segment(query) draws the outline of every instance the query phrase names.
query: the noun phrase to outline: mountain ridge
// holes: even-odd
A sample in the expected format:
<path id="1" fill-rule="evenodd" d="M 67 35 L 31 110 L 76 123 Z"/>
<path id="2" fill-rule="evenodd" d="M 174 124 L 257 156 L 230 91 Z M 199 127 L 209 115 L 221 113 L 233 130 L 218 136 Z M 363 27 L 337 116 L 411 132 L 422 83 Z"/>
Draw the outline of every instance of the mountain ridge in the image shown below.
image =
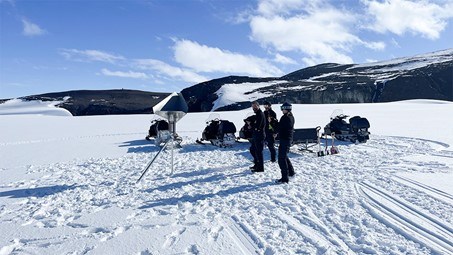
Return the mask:
<path id="1" fill-rule="evenodd" d="M 237 110 L 250 107 L 250 101 L 256 100 L 260 102 L 267 101 L 274 103 L 281 103 L 287 101 L 294 103 L 314 104 L 337 103 L 361 103 L 386 102 L 416 99 L 429 99 L 453 101 L 453 49 L 446 50 L 372 63 L 360 64 L 346 64 L 326 63 L 297 70 L 281 77 L 269 78 L 264 82 L 273 83 L 267 86 L 262 84 L 253 90 L 253 85 L 257 82 L 243 78 L 242 88 L 240 88 L 241 83 L 236 82 L 234 86 L 225 79 L 218 79 L 201 83 L 183 90 L 182 92 L 189 104 L 189 111 L 210 111 Z M 215 92 L 205 96 L 197 96 L 204 87 L 218 88 Z M 231 95 L 237 96 L 235 102 Z M 241 89 L 243 94 L 238 95 Z"/>
<path id="2" fill-rule="evenodd" d="M 372 63 L 358 64 L 347 64 L 325 63 L 300 69 L 280 77 L 260 77 L 238 76 L 232 75 L 214 79 L 190 86 L 181 91 L 189 106 L 189 112 L 223 111 L 238 110 L 250 107 L 250 101 L 278 103 L 288 102 L 303 104 L 358 103 L 388 102 L 415 99 L 429 99 L 449 101 L 453 101 L 453 49 L 446 50 Z M 129 114 L 147 114 L 152 113 L 152 107 L 170 94 L 127 89 L 114 89 L 110 90 L 76 90 L 19 97 L 24 100 L 63 101 L 58 106 L 66 109 L 75 116 L 86 115 Z M 0 103 L 8 100 L 3 98 Z"/>
<path id="3" fill-rule="evenodd" d="M 153 113 L 152 107 L 171 93 L 163 93 L 126 89 L 113 89 L 111 90 L 75 90 L 60 92 L 56 92 L 20 97 L 19 99 L 30 101 L 34 100 L 49 101 L 61 101 L 61 103 L 55 106 L 66 109 L 74 116 L 99 115 L 124 114 L 149 114 Z"/>

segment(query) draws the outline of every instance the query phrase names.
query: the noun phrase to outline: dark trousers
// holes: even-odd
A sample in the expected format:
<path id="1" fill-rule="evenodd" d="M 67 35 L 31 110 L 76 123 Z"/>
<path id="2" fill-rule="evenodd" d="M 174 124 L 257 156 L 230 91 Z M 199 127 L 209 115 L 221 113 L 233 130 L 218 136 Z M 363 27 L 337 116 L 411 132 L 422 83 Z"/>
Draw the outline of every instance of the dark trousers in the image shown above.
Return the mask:
<path id="1" fill-rule="evenodd" d="M 294 173 L 294 169 L 288 157 L 289 149 L 290 151 L 291 141 L 289 140 L 280 140 L 280 143 L 278 151 L 278 163 L 281 170 L 282 180 L 287 181 L 288 181 L 288 176 L 292 176 L 296 173 Z"/>
<path id="2" fill-rule="evenodd" d="M 271 156 L 271 161 L 275 161 L 276 159 L 276 151 L 274 146 L 275 142 L 275 139 L 272 133 L 266 133 L 266 142 L 267 146 L 269 149 Z"/>
<path id="3" fill-rule="evenodd" d="M 262 134 L 260 135 L 254 135 L 252 140 L 251 141 L 250 153 L 252 154 L 253 158 L 254 158 L 255 170 L 264 170 L 263 152 L 264 144 L 264 135 Z"/>

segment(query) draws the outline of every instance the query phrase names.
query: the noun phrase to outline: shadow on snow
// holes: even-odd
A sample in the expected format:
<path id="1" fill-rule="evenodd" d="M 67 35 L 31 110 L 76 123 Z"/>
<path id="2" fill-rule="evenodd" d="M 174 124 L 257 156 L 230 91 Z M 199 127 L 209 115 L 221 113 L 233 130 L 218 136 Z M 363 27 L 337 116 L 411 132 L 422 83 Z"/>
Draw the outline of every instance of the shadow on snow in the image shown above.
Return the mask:
<path id="1" fill-rule="evenodd" d="M 244 192 L 253 191 L 264 188 L 271 185 L 274 185 L 274 182 L 270 181 L 256 184 L 258 183 L 253 183 L 234 187 L 224 190 L 219 191 L 215 193 L 200 194 L 192 195 L 185 195 L 181 197 L 175 197 L 151 201 L 147 204 L 138 208 L 141 209 L 147 209 L 156 207 L 161 206 L 175 205 L 181 202 L 188 202 L 192 203 L 214 197 L 221 197 L 221 198 L 240 193 Z"/>
<path id="2" fill-rule="evenodd" d="M 225 178 L 237 177 L 247 175 L 247 174 L 248 173 L 244 172 L 242 173 L 238 173 L 227 175 L 220 173 L 206 177 L 202 178 L 198 178 L 186 181 L 183 181 L 175 183 L 171 183 L 166 185 L 160 186 L 154 188 L 146 189 L 145 192 L 151 193 L 155 191 L 160 191 L 162 192 L 174 189 L 179 189 L 185 186 L 203 183 L 211 183 L 221 181 L 227 179 Z M 191 177 L 204 175 L 207 173 L 211 172 L 212 169 L 205 169 L 207 170 L 198 171 L 198 173 L 194 172 L 188 173 L 190 174 L 185 173 L 177 174 L 173 175 L 172 178 L 175 178 L 179 176 Z"/>
<path id="3" fill-rule="evenodd" d="M 154 143 L 150 141 L 144 140 L 146 139 L 142 139 L 140 140 L 136 140 L 126 141 L 119 145 L 119 147 L 128 147 L 128 149 L 127 153 L 148 153 L 158 151 L 160 150 L 160 147 L 154 145 Z"/>
<path id="4" fill-rule="evenodd" d="M 62 192 L 66 190 L 70 190 L 74 189 L 79 186 L 73 185 L 56 185 L 52 186 L 40 187 L 35 188 L 23 189 L 12 190 L 8 191 L 0 192 L 0 197 L 18 198 L 33 197 L 37 197 L 41 198 L 46 196 L 51 195 Z"/>

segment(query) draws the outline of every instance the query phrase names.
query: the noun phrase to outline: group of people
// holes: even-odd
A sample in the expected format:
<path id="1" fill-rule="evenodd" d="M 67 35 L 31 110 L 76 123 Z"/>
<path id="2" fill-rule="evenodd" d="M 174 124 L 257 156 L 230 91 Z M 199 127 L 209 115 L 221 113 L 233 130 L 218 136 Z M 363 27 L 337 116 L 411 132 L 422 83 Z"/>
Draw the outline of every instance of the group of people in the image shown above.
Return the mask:
<path id="1" fill-rule="evenodd" d="M 283 115 L 278 122 L 276 113 L 272 109 L 272 105 L 268 102 L 264 102 L 264 112 L 262 111 L 258 102 L 254 101 L 252 104 L 252 108 L 255 114 L 253 118 L 249 120 L 250 127 L 252 130 L 252 135 L 250 152 L 253 157 L 254 164 L 251 168 L 252 173 L 264 172 L 264 166 L 263 153 L 264 145 L 267 144 L 271 155 L 271 162 L 276 162 L 276 157 L 277 157 L 282 177 L 275 182 L 277 183 L 289 183 L 289 178 L 295 175 L 294 169 L 288 157 L 288 153 L 292 142 L 295 122 L 292 112 L 292 105 L 288 103 L 285 103 L 280 106 Z M 278 157 L 274 146 L 277 135 L 279 139 Z"/>

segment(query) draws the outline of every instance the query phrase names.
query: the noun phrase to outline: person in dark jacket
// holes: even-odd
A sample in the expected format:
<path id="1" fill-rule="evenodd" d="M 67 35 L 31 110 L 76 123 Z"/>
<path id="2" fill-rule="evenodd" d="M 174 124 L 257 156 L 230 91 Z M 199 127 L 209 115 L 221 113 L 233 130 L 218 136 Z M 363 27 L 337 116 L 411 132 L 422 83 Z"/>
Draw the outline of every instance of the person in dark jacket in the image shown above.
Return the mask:
<path id="1" fill-rule="evenodd" d="M 254 115 L 247 117 L 244 121 L 245 125 L 241 128 L 240 132 L 240 136 L 241 138 L 249 140 L 249 142 L 251 141 L 253 133 L 253 124 L 255 119 L 255 115 Z"/>
<path id="2" fill-rule="evenodd" d="M 271 157 L 271 162 L 276 162 L 276 151 L 274 146 L 276 133 L 276 126 L 277 118 L 276 113 L 272 110 L 272 106 L 270 102 L 265 102 L 264 105 L 265 110 L 264 111 L 265 118 L 266 122 L 265 127 L 265 133 L 266 137 L 265 139 L 267 146 L 269 149 Z"/>
<path id="3" fill-rule="evenodd" d="M 295 172 L 293 167 L 288 157 L 288 155 L 293 138 L 294 129 L 294 125 L 295 121 L 292 112 L 292 105 L 286 102 L 281 106 L 281 108 L 283 115 L 280 119 L 279 123 L 278 132 L 280 142 L 278 152 L 278 163 L 281 170 L 281 179 L 277 180 L 276 183 L 289 183 L 289 177 L 294 176 Z"/>
<path id="4" fill-rule="evenodd" d="M 265 122 L 265 117 L 263 112 L 260 108 L 259 102 L 254 101 L 252 104 L 252 108 L 255 113 L 255 117 L 253 125 L 253 133 L 251 143 L 250 151 L 254 159 L 254 166 L 250 168 L 252 168 L 252 172 L 264 172 L 263 151 L 265 136 L 265 129 L 264 131 L 266 120 Z"/>

